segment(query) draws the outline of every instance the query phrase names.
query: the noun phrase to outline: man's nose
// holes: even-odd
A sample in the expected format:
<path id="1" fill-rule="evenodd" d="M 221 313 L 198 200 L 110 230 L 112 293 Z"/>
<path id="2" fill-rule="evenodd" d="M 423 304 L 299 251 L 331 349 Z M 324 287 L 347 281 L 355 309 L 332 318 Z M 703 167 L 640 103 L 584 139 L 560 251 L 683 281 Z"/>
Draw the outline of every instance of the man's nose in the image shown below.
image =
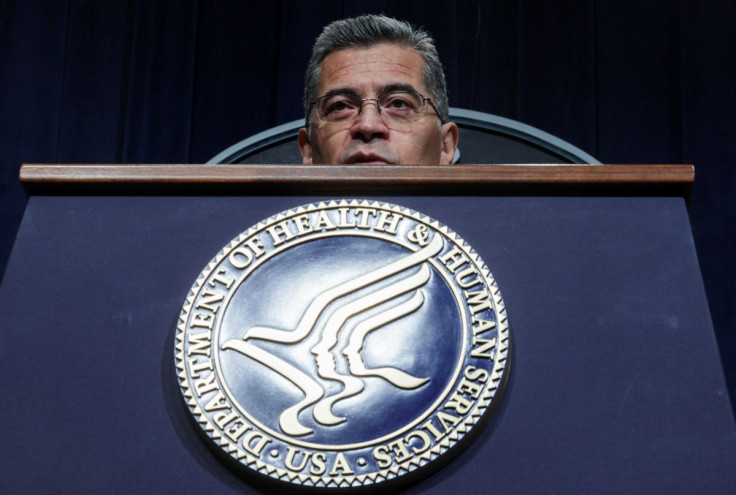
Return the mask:
<path id="1" fill-rule="evenodd" d="M 356 118 L 351 128 L 352 136 L 365 140 L 369 140 L 377 138 L 386 137 L 388 133 L 389 129 L 386 124 L 381 115 L 377 101 L 372 99 L 363 100 L 359 115 Z"/>

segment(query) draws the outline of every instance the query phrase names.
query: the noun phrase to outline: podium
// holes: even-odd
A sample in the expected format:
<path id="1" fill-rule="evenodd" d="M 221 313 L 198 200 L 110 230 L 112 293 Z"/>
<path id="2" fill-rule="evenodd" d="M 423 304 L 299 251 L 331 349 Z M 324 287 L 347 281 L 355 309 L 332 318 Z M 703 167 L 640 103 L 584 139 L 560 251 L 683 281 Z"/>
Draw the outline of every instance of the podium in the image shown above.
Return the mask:
<path id="1" fill-rule="evenodd" d="M 376 199 L 418 210 L 457 231 L 480 254 L 498 283 L 505 302 L 513 343 L 510 376 L 499 406 L 474 442 L 437 472 L 407 488 L 408 493 L 729 493 L 736 491 L 736 433 L 689 224 L 686 202 L 693 179 L 693 167 L 679 165 L 541 166 L 466 165 L 445 167 L 109 165 L 25 165 L 20 173 L 30 197 L 0 291 L 0 372 L 3 391 L 0 493 L 257 493 L 264 488 L 233 472 L 216 458 L 198 435 L 181 398 L 174 363 L 174 334 L 181 307 L 194 280 L 222 245 L 261 220 L 296 206 L 327 199 L 358 198 Z"/>

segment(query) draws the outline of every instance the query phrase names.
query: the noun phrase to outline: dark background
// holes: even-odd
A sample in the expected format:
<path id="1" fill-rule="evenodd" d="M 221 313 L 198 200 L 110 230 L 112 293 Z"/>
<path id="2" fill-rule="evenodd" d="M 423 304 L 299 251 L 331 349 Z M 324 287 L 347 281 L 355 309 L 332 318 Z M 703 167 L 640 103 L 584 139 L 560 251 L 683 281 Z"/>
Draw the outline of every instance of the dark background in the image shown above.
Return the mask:
<path id="1" fill-rule="evenodd" d="M 20 163 L 202 163 L 234 143 L 263 130 L 302 117 L 301 101 L 303 74 L 313 41 L 326 23 L 342 17 L 382 12 L 424 27 L 434 36 L 447 72 L 451 106 L 492 113 L 529 124 L 578 146 L 604 163 L 694 163 L 697 180 L 690 210 L 693 232 L 732 400 L 736 395 L 736 235 L 731 228 L 736 214 L 736 72 L 736 2 L 683 0 L 537 1 L 298 1 L 264 2 L 195 0 L 78 0 L 0 0 L 0 272 L 5 264 L 27 200 L 17 178 Z"/>

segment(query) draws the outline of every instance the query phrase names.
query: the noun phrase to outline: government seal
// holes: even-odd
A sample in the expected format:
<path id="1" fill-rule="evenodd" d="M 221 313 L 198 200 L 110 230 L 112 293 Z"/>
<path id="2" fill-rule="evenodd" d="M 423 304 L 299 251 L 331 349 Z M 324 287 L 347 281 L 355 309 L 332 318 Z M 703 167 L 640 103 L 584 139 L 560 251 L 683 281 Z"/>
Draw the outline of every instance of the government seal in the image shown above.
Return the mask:
<path id="1" fill-rule="evenodd" d="M 499 289 L 481 258 L 456 232 L 421 213 L 392 204 L 363 200 L 319 202 L 282 212 L 248 229 L 223 248 L 198 276 L 182 308 L 175 341 L 175 358 L 181 391 L 193 417 L 206 438 L 241 467 L 286 482 L 307 486 L 345 488 L 383 483 L 419 470 L 458 449 L 459 442 L 477 428 L 499 399 L 509 368 L 509 327 Z"/>

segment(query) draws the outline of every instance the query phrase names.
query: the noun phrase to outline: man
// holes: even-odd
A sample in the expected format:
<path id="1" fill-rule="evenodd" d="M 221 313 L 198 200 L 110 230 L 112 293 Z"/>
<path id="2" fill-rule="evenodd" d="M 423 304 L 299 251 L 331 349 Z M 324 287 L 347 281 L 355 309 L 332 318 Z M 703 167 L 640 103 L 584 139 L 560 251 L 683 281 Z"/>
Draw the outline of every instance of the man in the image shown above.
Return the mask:
<path id="1" fill-rule="evenodd" d="M 413 164 L 424 165 L 452 163 L 458 140 L 458 129 L 454 123 L 448 122 L 448 103 L 444 73 L 432 39 L 425 31 L 413 29 L 408 23 L 377 15 L 364 16 L 336 21 L 328 25 L 316 41 L 306 73 L 304 100 L 306 124 L 299 132 L 298 140 L 303 164 Z"/>

